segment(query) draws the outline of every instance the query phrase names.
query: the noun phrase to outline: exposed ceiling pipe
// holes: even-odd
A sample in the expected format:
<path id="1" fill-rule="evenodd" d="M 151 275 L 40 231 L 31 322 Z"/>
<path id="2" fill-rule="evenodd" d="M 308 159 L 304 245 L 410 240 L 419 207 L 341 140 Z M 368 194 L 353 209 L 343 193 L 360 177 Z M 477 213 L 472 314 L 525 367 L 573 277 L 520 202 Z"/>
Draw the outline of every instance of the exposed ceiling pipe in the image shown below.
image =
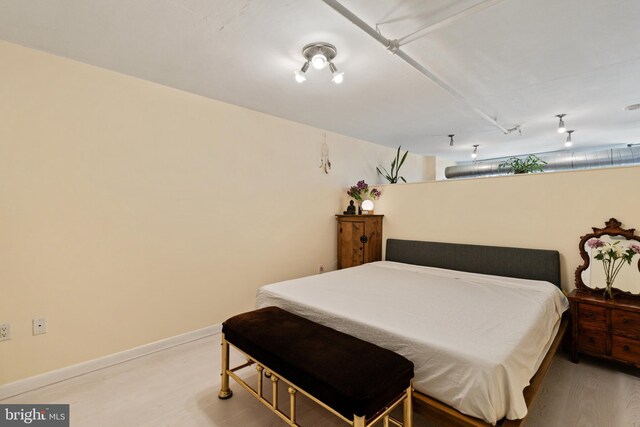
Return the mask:
<path id="1" fill-rule="evenodd" d="M 441 88 L 468 106 L 481 117 L 499 129 L 505 134 L 511 133 L 510 131 L 498 123 L 496 119 L 484 112 L 465 96 L 449 85 L 400 49 L 398 40 L 391 40 L 386 38 L 352 12 L 346 8 L 336 0 L 321 0 L 325 3 L 386 47 L 390 51 L 395 54 L 406 62 Z"/>
<path id="2" fill-rule="evenodd" d="M 447 17 L 439 21 L 417 30 L 399 39 L 400 47 L 441 28 L 451 24 L 456 21 L 467 17 L 471 15 L 494 5 L 504 0 L 484 0 L 468 8 Z"/>
<path id="3" fill-rule="evenodd" d="M 547 163 L 544 167 L 544 171 L 556 171 L 593 168 L 635 165 L 640 165 L 640 146 L 636 145 L 630 145 L 625 148 L 618 148 L 589 152 L 568 152 L 550 153 L 538 155 L 539 158 Z M 449 179 L 454 178 L 465 178 L 496 175 L 504 175 L 508 173 L 508 169 L 501 169 L 498 165 L 509 158 L 502 158 L 489 161 L 482 161 L 446 167 L 445 172 L 445 177 Z"/>

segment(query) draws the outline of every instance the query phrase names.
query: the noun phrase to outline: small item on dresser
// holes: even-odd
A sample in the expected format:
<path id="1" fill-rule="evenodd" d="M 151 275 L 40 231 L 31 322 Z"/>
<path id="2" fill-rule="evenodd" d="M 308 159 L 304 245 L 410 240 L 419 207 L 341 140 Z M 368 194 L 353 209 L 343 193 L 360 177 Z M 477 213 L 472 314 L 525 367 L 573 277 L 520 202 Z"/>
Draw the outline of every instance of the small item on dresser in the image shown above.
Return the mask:
<path id="1" fill-rule="evenodd" d="M 363 214 L 373 214 L 374 212 L 374 206 L 373 202 L 369 199 L 366 199 L 368 200 L 365 200 L 361 203 L 361 207 L 363 211 Z"/>
<path id="2" fill-rule="evenodd" d="M 347 210 L 343 212 L 343 214 L 348 215 L 355 215 L 356 213 L 356 208 L 353 200 L 350 200 L 349 205 L 348 207 L 347 205 Z"/>

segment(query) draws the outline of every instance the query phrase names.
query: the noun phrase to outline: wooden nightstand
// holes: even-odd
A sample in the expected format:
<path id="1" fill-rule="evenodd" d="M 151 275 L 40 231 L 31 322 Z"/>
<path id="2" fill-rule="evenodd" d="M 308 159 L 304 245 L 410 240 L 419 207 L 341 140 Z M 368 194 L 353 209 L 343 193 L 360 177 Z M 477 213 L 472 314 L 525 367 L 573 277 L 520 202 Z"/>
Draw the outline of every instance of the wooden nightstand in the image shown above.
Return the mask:
<path id="1" fill-rule="evenodd" d="M 338 269 L 346 268 L 356 266 L 375 261 L 380 261 L 382 258 L 382 225 L 383 215 L 371 215 L 335 215 L 338 222 L 338 234 L 337 234 L 338 246 L 337 252 L 338 258 Z"/>
<path id="2" fill-rule="evenodd" d="M 622 297 L 606 300 L 601 296 L 574 290 L 568 297 L 571 303 L 572 323 L 572 342 L 571 359 L 574 363 L 578 363 L 578 354 L 582 353 L 635 366 L 640 368 L 640 302 L 633 300 L 627 300 Z"/>

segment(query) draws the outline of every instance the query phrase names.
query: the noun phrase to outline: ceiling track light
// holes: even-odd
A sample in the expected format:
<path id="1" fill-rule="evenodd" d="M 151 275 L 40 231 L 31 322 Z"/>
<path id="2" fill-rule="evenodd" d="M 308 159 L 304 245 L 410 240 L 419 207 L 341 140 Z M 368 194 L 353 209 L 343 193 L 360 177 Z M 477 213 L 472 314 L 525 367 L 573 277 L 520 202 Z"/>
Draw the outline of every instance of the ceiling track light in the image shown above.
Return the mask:
<path id="1" fill-rule="evenodd" d="M 332 80 L 334 83 L 339 84 L 343 82 L 344 76 L 344 72 L 338 72 L 337 68 L 333 62 L 329 62 L 329 67 L 332 74 L 333 75 Z"/>
<path id="2" fill-rule="evenodd" d="M 295 79 L 298 83 L 302 83 L 307 80 L 305 75 L 304 75 L 308 69 L 311 62 L 307 61 L 303 64 L 303 65 L 299 71 L 295 71 Z"/>
<path id="3" fill-rule="evenodd" d="M 475 159 L 477 158 L 477 152 L 479 145 L 480 144 L 477 144 L 473 145 L 474 149 L 471 155 L 472 158 Z"/>
<path id="4" fill-rule="evenodd" d="M 575 131 L 573 130 L 567 130 L 566 133 L 568 134 L 566 139 L 565 146 L 567 147 L 571 147 L 572 145 L 572 133 Z"/>
<path id="5" fill-rule="evenodd" d="M 554 116 L 559 118 L 558 132 L 561 133 L 567 132 L 566 131 L 566 127 L 563 118 L 567 114 L 557 114 L 559 115 Z"/>
<path id="6" fill-rule="evenodd" d="M 455 134 L 449 134 L 448 137 L 450 138 L 450 142 L 449 144 L 450 146 L 454 146 L 454 141 L 453 136 L 454 138 Z"/>
<path id="7" fill-rule="evenodd" d="M 307 80 L 305 74 L 310 65 L 319 70 L 324 69 L 328 65 L 332 75 L 332 81 L 337 84 L 343 83 L 344 77 L 344 72 L 338 72 L 337 68 L 332 61 L 337 55 L 337 49 L 331 44 L 323 42 L 318 42 L 314 43 L 310 43 L 303 47 L 302 54 L 306 61 L 300 70 L 295 72 L 295 78 L 297 82 L 301 83 Z"/>

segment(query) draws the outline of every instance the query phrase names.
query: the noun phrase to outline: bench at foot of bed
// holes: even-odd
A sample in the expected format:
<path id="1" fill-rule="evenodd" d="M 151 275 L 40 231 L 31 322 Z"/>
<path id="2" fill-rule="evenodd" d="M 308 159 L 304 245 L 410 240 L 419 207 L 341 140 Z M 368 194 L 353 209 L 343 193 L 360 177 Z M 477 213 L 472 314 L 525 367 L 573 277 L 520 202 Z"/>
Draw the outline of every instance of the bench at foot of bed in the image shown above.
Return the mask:
<path id="1" fill-rule="evenodd" d="M 355 427 L 371 426 L 382 419 L 386 427 L 390 423 L 412 427 L 412 394 L 413 362 L 391 351 L 303 318 L 276 307 L 267 307 L 235 316 L 223 322 L 222 347 L 222 378 L 219 396 L 223 400 L 233 395 L 229 385 L 229 376 L 237 382 L 290 425 L 296 426 L 296 394 L 300 392 Z M 236 371 L 254 365 L 259 373 L 255 390 L 237 375 Z M 287 383 L 289 395 L 289 411 L 287 415 L 279 409 L 277 391 L 279 382 Z M 235 347 L 246 356 L 247 362 L 233 368 L 229 367 L 229 346 Z M 390 411 L 403 404 L 403 423 L 390 416 Z M 264 381 L 271 383 L 271 402 L 262 394 Z M 271 378 L 264 380 L 263 373 L 269 373 Z"/>

